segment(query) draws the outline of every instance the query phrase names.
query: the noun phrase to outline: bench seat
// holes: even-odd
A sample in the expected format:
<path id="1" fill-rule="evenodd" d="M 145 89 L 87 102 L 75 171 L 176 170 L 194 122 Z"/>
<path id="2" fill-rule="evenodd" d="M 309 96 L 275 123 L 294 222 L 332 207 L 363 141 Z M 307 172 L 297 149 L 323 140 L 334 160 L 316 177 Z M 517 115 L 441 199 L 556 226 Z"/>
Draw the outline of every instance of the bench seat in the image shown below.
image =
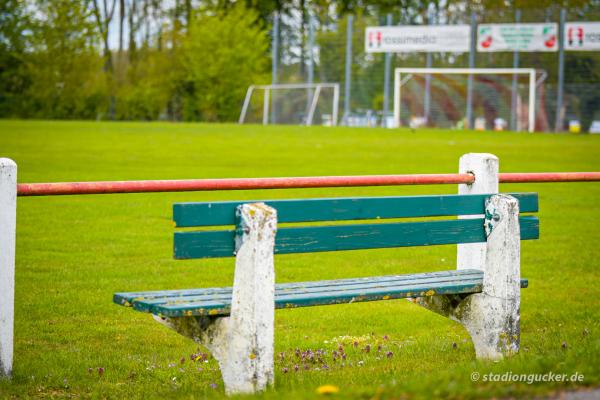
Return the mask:
<path id="1" fill-rule="evenodd" d="M 320 281 L 277 284 L 275 288 L 275 309 L 382 300 L 439 295 L 478 293 L 482 291 L 483 272 L 475 269 L 467 269 L 424 273 Z M 115 293 L 113 301 L 119 305 L 130 306 L 139 311 L 148 312 L 165 317 L 200 316 L 222 316 L 230 314 L 232 290 L 231 286 L 222 288 L 209 288 L 121 293 Z M 527 288 L 528 281 L 523 279 L 520 287 Z"/>

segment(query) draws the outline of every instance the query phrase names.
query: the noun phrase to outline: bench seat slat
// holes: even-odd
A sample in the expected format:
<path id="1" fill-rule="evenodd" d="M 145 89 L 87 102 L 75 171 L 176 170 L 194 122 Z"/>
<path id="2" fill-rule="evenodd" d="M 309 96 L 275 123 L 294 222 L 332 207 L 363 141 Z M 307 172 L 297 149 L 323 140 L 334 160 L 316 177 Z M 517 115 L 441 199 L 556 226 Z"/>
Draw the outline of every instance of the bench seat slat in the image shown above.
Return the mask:
<path id="1" fill-rule="evenodd" d="M 218 296 L 224 293 L 231 293 L 231 287 L 223 287 L 219 288 L 206 288 L 175 290 L 152 291 L 123 293 L 119 293 L 115 294 L 114 299 L 116 303 L 124 305 L 135 300 L 143 300 L 147 301 L 158 298 L 171 297 L 191 297 L 205 295 L 213 295 Z M 278 290 L 287 292 L 302 289 L 332 287 L 342 285 L 364 284 L 372 281 L 373 277 L 360 277 L 343 279 L 301 282 L 294 282 L 277 284 Z M 396 281 L 401 280 L 405 282 L 415 281 L 440 280 L 447 278 L 451 279 L 457 276 L 457 270 L 450 271 L 441 271 L 413 274 L 391 275 L 378 277 L 380 282 Z M 461 270 L 459 273 L 461 277 L 469 278 L 472 275 L 480 278 L 481 272 L 477 270 Z"/>
<path id="2" fill-rule="evenodd" d="M 469 274 L 465 274 L 458 277 L 454 275 L 449 275 L 446 277 L 427 277 L 411 279 L 401 275 L 380 277 L 376 280 L 364 277 L 362 281 L 342 280 L 329 281 L 328 283 L 322 282 L 309 282 L 289 288 L 278 286 L 275 297 L 314 293 L 319 293 L 327 291 L 332 291 L 349 290 L 355 288 L 359 288 L 363 290 L 374 288 L 397 287 L 415 285 L 426 285 L 432 283 L 448 283 L 459 280 L 464 282 L 471 281 L 481 281 L 481 273 L 477 272 Z M 231 287 L 227 288 L 222 288 L 218 291 L 212 290 L 200 290 L 194 294 L 187 292 L 183 296 L 180 294 L 170 295 L 168 303 L 172 304 L 184 302 L 199 302 L 213 300 L 223 300 L 231 297 Z M 149 311 L 150 306 L 165 303 L 165 295 L 153 298 L 145 296 L 136 298 L 133 302 L 135 308 L 141 311 Z"/>
<path id="3" fill-rule="evenodd" d="M 240 201 L 177 203 L 173 205 L 173 217 L 176 227 L 235 225 L 235 207 L 245 203 L 263 202 L 277 210 L 279 223 L 375 219 L 470 215 L 484 214 L 485 201 L 489 194 L 477 195 L 453 195 L 382 197 L 342 198 L 275 200 L 248 200 Z M 520 212 L 538 212 L 538 198 L 537 193 L 511 193 L 519 200 Z"/>
<path id="4" fill-rule="evenodd" d="M 467 294 L 481 292 L 483 273 L 478 270 L 454 270 L 435 273 L 401 275 L 308 282 L 276 284 L 275 308 L 288 308 L 390 299 L 447 294 Z M 115 294 L 114 299 L 115 303 L 123 305 L 132 305 L 138 310 L 169 317 L 199 315 L 228 315 L 231 303 L 231 288 L 207 288 L 193 290 L 122 293 Z M 522 279 L 521 286 L 526 287 L 528 282 Z"/>
<path id="5" fill-rule="evenodd" d="M 372 224 L 318 226 L 280 228 L 277 233 L 275 247 L 275 254 L 282 254 L 333 251 L 451 244 L 485 242 L 486 238 L 482 218 L 469 219 L 441 220 L 434 221 Z M 174 238 L 174 258 L 179 259 L 229 257 L 234 256 L 234 248 L 235 230 L 225 231 L 206 231 L 176 232 Z M 521 240 L 535 239 L 539 238 L 539 221 L 535 216 L 520 217 Z"/>

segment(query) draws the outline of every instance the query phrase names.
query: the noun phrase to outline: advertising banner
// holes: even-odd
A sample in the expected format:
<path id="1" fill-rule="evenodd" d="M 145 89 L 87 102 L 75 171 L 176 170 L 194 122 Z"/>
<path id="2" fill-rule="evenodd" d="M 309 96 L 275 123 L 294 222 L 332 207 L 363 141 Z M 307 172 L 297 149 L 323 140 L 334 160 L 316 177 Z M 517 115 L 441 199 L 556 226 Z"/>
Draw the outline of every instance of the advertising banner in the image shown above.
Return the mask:
<path id="1" fill-rule="evenodd" d="M 600 50 L 600 22 L 568 22 L 565 24 L 564 37 L 564 46 L 565 50 L 574 51 L 596 51 Z"/>
<path id="2" fill-rule="evenodd" d="M 391 26 L 367 27 L 365 34 L 365 50 L 367 53 L 390 52 L 468 52 L 470 44 L 470 25 L 446 25 L 444 26 Z"/>
<path id="3" fill-rule="evenodd" d="M 554 52 L 558 50 L 558 25 L 555 23 L 517 23 L 515 24 L 482 24 L 478 26 L 477 37 L 477 50 L 480 52 L 512 52 L 516 51 L 523 52 Z"/>

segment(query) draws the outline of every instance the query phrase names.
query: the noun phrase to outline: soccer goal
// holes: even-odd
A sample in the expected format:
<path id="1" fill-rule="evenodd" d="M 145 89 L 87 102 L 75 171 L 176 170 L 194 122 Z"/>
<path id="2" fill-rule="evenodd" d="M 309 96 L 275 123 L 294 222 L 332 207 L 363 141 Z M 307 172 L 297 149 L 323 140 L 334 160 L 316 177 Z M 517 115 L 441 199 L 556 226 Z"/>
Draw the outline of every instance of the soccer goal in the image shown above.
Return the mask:
<path id="1" fill-rule="evenodd" d="M 545 77 L 545 73 L 540 73 L 541 79 L 536 82 L 536 70 L 531 68 L 396 68 L 395 72 L 394 93 L 394 123 L 395 127 L 406 126 L 426 126 L 447 128 L 508 129 L 533 132 L 535 128 L 536 114 L 536 90 Z"/>
<path id="2" fill-rule="evenodd" d="M 339 83 L 323 83 L 305 84 L 296 84 L 251 85 L 247 91 L 239 119 L 239 123 L 285 124 L 316 125 L 336 126 L 338 121 Z"/>

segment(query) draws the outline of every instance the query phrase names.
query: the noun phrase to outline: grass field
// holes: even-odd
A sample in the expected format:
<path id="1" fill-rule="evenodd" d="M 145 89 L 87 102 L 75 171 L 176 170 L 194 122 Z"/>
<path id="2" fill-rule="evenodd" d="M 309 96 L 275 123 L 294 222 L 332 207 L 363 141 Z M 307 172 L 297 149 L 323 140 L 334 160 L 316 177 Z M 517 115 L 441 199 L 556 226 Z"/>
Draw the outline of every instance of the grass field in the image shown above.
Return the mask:
<path id="1" fill-rule="evenodd" d="M 198 353 L 197 345 L 154 322 L 150 316 L 112 304 L 112 293 L 119 291 L 225 286 L 232 283 L 233 259 L 172 261 L 171 204 L 180 201 L 371 195 L 456 193 L 456 186 L 436 186 L 77 196 L 20 198 L 18 204 L 15 358 L 13 381 L 0 381 L 0 398 L 222 398 L 223 390 L 215 359 L 192 361 L 190 355 Z M 321 384 L 337 385 L 343 398 L 528 397 L 600 385 L 600 229 L 600 183 L 504 184 L 501 191 L 537 191 L 540 196 L 541 240 L 522 243 L 522 276 L 529 278 L 529 288 L 522 291 L 521 354 L 498 363 L 475 362 L 474 349 L 462 327 L 405 301 L 389 301 L 277 311 L 276 316 L 276 353 L 283 352 L 285 358 L 276 357 L 276 387 L 258 397 L 311 398 Z M 416 173 L 456 173 L 460 155 L 469 152 L 492 152 L 500 158 L 501 172 L 600 171 L 600 137 L 568 135 L 362 129 L 148 123 L 48 122 L 0 121 L 0 156 L 13 158 L 18 164 L 20 182 Z M 277 282 L 339 278 L 454 269 L 455 245 L 426 248 L 380 250 L 276 256 Z M 559 373 L 584 375 L 583 383 L 538 383 L 472 382 L 472 372 L 527 374 Z M 296 362 L 295 351 L 324 349 L 326 366 Z M 346 347 L 347 360 L 334 362 L 331 355 L 340 343 Z"/>

